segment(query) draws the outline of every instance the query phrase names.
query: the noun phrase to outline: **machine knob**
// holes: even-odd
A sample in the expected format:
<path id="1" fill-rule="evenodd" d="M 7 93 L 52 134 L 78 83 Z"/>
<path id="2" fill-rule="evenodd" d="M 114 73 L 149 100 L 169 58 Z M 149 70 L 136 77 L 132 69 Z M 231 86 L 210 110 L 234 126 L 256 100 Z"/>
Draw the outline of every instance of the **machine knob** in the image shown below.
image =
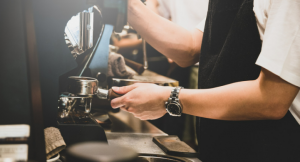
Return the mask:
<path id="1" fill-rule="evenodd" d="M 106 76 L 107 75 L 99 72 L 97 75 L 97 79 L 100 83 L 105 82 L 107 78 Z"/>

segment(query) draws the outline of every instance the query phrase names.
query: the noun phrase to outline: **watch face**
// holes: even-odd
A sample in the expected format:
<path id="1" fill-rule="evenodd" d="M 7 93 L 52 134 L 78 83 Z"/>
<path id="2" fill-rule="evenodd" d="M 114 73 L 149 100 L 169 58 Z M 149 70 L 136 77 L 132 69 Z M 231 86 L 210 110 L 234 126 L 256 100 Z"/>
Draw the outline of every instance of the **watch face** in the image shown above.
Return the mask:
<path id="1" fill-rule="evenodd" d="M 179 105 L 176 103 L 170 103 L 167 107 L 167 109 L 170 114 L 170 115 L 179 116 L 181 115 L 181 109 L 180 105 Z"/>

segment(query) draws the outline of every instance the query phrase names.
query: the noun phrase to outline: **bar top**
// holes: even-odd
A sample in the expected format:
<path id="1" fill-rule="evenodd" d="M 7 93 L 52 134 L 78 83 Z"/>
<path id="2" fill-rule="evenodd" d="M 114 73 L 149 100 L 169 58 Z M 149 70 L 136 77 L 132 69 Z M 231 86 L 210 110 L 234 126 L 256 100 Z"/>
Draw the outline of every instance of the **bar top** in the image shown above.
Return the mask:
<path id="1" fill-rule="evenodd" d="M 123 111 L 119 111 L 121 112 L 115 113 L 109 112 L 109 117 L 113 124 L 112 125 L 111 129 L 106 131 L 106 135 L 109 145 L 117 145 L 127 147 L 132 149 L 139 153 L 154 154 L 166 155 L 164 151 L 159 148 L 152 140 L 154 136 L 167 136 L 167 134 L 157 128 L 153 125 L 147 121 L 142 121 L 136 118 L 130 113 Z M 187 158 L 192 162 L 201 162 L 198 158 Z"/>

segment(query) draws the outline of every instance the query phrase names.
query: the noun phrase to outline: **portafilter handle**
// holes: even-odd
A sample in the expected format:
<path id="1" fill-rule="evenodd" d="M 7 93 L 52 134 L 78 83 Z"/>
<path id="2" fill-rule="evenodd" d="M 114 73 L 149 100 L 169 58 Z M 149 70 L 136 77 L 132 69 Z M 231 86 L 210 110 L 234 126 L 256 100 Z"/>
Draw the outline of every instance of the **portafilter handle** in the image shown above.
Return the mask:
<path id="1" fill-rule="evenodd" d="M 96 93 L 97 97 L 101 99 L 106 99 L 110 101 L 115 98 L 117 98 L 123 96 L 122 94 L 119 94 L 115 92 L 111 89 L 107 90 L 99 88 L 98 89 Z"/>

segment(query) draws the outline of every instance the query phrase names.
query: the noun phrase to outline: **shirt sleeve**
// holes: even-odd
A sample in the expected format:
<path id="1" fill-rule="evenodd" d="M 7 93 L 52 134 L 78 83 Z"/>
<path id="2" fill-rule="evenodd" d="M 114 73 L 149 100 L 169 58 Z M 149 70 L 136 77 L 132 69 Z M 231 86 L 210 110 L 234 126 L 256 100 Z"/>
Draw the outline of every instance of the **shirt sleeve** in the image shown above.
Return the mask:
<path id="1" fill-rule="evenodd" d="M 197 26 L 196 28 L 203 32 L 204 32 L 205 25 L 206 19 L 205 17 Z"/>
<path id="2" fill-rule="evenodd" d="M 300 15 L 300 0 L 272 0 L 270 8 L 268 12 L 268 18 L 262 44 L 262 49 L 257 61 L 256 64 L 264 68 L 281 77 L 281 78 L 294 85 L 300 87 Z"/>
<path id="3" fill-rule="evenodd" d="M 163 17 L 167 19 L 170 19 L 171 16 L 170 9 L 168 6 L 169 6 L 168 3 L 168 1 L 164 0 L 157 0 L 158 4 L 159 4 L 157 8 L 158 14 Z"/>

